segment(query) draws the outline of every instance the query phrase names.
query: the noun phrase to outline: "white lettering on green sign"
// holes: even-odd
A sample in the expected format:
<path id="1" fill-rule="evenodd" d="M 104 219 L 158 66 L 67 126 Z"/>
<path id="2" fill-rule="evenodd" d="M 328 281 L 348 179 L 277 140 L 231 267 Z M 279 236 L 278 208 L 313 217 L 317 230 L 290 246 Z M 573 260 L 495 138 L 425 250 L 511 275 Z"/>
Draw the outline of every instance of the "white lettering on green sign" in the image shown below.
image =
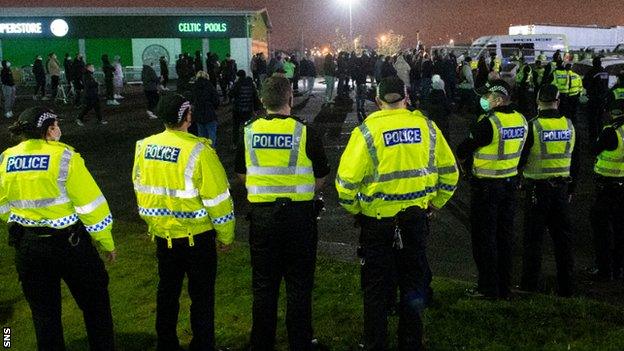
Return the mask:
<path id="1" fill-rule="evenodd" d="M 218 23 L 208 22 L 204 23 L 192 22 L 181 22 L 178 26 L 179 32 L 188 33 L 223 33 L 227 32 L 227 23 Z"/>
<path id="2" fill-rule="evenodd" d="M 0 23 L 0 34 L 42 34 L 42 23 Z"/>

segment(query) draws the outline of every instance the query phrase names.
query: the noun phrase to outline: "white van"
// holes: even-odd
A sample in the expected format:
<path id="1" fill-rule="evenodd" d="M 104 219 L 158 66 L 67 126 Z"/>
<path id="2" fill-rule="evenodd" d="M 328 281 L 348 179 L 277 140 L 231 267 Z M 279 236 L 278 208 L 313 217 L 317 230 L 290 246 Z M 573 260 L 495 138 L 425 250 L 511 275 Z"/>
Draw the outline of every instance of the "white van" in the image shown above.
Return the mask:
<path id="1" fill-rule="evenodd" d="M 521 52 L 527 63 L 533 63 L 541 53 L 550 59 L 555 51 L 560 50 L 563 55 L 569 48 L 567 37 L 564 35 L 541 34 L 539 35 L 503 35 L 487 36 L 481 37 L 474 41 L 471 46 L 470 53 L 474 59 L 482 56 L 489 57 L 491 53 L 496 53 L 497 57 L 500 58 L 503 64 L 507 64 L 512 56 L 516 56 Z"/>

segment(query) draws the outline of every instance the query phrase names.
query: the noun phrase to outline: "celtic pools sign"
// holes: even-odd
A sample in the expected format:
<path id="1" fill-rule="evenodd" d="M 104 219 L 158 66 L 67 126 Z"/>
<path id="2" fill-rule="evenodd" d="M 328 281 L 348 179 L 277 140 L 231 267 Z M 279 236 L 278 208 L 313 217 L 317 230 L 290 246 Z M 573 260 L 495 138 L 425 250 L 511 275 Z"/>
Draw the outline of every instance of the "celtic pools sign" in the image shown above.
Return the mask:
<path id="1" fill-rule="evenodd" d="M 178 26 L 179 32 L 184 33 L 225 33 L 228 31 L 228 27 L 227 23 L 222 23 L 224 22 L 219 23 L 207 22 L 203 23 L 197 22 L 181 22 Z"/>

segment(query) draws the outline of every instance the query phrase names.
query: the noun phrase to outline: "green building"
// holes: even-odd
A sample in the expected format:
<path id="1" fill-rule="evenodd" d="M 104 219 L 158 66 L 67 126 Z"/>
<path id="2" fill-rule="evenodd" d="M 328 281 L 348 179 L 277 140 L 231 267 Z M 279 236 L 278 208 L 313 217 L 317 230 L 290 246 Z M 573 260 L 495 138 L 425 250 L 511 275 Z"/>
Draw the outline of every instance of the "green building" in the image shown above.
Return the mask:
<path id="1" fill-rule="evenodd" d="M 10 60 L 14 67 L 30 65 L 38 54 L 44 56 L 54 51 L 60 59 L 68 52 L 73 58 L 77 52 L 85 56 L 85 62 L 101 67 L 101 56 L 106 53 L 111 59 L 118 54 L 124 66 L 141 66 L 145 63 L 153 63 L 157 68 L 159 57 L 165 56 L 170 64 L 174 64 L 179 54 L 188 53 L 193 56 L 199 50 L 205 63 L 206 52 L 216 53 L 222 61 L 229 52 L 240 68 L 248 71 L 253 54 L 263 52 L 268 55 L 271 24 L 266 9 L 256 10 L 236 10 L 201 8 L 167 8 L 161 7 L 137 8 L 76 7 L 16 8 L 0 8 L 0 58 Z"/>

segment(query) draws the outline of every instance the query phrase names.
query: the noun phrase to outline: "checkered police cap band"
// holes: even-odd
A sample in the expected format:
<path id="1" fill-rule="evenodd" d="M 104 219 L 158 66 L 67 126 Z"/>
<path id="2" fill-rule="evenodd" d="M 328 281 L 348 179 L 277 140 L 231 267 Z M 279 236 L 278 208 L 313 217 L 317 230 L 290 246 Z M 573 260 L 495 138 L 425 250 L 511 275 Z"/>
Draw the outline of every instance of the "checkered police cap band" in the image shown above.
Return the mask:
<path id="1" fill-rule="evenodd" d="M 39 118 L 36 125 L 38 127 L 36 128 L 41 128 L 46 120 L 53 119 L 57 119 L 57 115 L 54 114 L 49 112 L 44 112 Z"/>
<path id="2" fill-rule="evenodd" d="M 500 93 L 506 96 L 509 96 L 509 92 L 508 91 L 505 87 L 499 86 L 492 86 L 489 90 L 489 92 L 495 92 Z"/>
<path id="3" fill-rule="evenodd" d="M 180 123 L 181 122 L 184 115 L 187 110 L 188 109 L 192 106 L 191 105 L 189 101 L 184 101 L 186 102 L 182 103 L 178 111 L 178 123 Z"/>

